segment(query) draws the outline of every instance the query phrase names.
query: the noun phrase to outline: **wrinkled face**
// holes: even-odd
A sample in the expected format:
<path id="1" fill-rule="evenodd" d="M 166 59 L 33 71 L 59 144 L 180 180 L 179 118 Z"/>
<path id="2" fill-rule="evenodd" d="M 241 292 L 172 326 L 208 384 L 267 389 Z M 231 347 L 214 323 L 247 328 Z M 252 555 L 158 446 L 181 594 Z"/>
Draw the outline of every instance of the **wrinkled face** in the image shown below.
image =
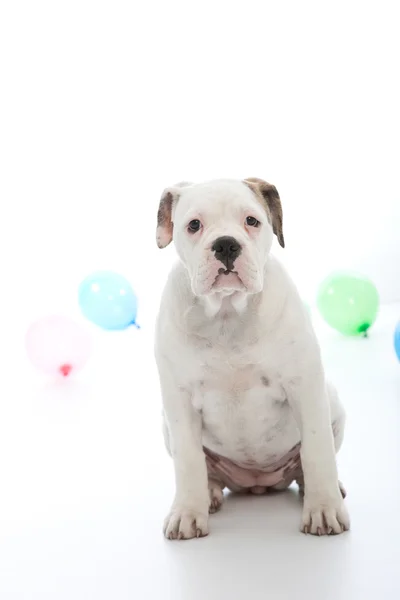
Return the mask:
<path id="1" fill-rule="evenodd" d="M 273 221 L 276 215 L 272 214 L 268 197 L 263 195 L 261 184 L 268 186 L 268 194 L 275 193 L 280 207 L 279 196 L 274 188 L 265 182 L 216 181 L 208 183 L 167 189 L 160 203 L 158 230 L 158 244 L 162 247 L 168 243 L 171 233 L 179 255 L 189 273 L 194 294 L 200 296 L 218 293 L 229 295 L 235 292 L 254 293 L 260 292 L 263 287 L 264 266 L 271 247 L 275 228 Z M 280 242 L 283 246 L 283 238 L 281 228 L 282 216 L 280 211 Z"/>

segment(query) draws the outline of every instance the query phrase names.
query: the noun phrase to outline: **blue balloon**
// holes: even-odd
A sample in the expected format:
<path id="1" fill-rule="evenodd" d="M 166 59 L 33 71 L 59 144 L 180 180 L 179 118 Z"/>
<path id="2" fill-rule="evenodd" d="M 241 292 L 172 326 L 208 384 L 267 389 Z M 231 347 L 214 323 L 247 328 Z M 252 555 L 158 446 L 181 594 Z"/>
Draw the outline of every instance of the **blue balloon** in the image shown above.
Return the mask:
<path id="1" fill-rule="evenodd" d="M 394 345 L 397 356 L 400 361 L 400 321 L 399 321 L 396 327 L 394 335 Z"/>
<path id="2" fill-rule="evenodd" d="M 122 275 L 109 271 L 100 271 L 90 275 L 83 280 L 79 287 L 79 305 L 85 317 L 92 322 L 106 330 L 121 330 L 125 329 L 131 325 L 136 325 L 137 303 L 137 299 L 133 290 L 130 284 Z"/>

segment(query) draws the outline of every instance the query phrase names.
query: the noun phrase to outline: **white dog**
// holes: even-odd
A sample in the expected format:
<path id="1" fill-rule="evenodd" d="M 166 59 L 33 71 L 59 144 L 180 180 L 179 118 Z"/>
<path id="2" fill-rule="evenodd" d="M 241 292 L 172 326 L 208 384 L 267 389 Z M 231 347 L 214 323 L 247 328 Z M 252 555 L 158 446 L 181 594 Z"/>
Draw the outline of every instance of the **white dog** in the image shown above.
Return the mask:
<path id="1" fill-rule="evenodd" d="M 220 508 L 225 486 L 234 491 L 247 490 L 259 495 L 269 488 L 284 489 L 296 480 L 305 495 L 301 530 L 313 534 L 338 534 L 349 528 L 349 517 L 343 501 L 344 493 L 338 478 L 335 454 L 343 440 L 345 415 L 335 390 L 325 379 L 319 348 L 310 320 L 296 289 L 284 269 L 270 254 L 274 233 L 283 248 L 282 207 L 276 188 L 262 180 L 253 178 L 243 181 L 220 180 L 197 185 L 181 184 L 164 190 L 158 212 L 157 241 L 161 249 L 174 240 L 180 261 L 170 274 L 162 299 L 156 334 L 156 352 L 164 409 L 164 431 L 167 448 L 174 459 L 176 495 L 163 529 L 168 539 L 185 539 L 207 535 L 209 514 Z"/>

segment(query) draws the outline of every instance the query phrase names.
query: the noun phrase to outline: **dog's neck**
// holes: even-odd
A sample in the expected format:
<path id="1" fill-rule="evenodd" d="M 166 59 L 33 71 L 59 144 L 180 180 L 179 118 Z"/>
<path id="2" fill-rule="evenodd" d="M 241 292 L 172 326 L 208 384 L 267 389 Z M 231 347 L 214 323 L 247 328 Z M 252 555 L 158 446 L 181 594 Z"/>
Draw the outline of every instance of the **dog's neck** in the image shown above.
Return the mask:
<path id="1" fill-rule="evenodd" d="M 240 294 L 236 292 L 229 295 L 215 294 L 205 297 L 193 297 L 193 303 L 185 313 L 184 318 L 184 327 L 187 334 L 195 336 L 197 340 L 202 339 L 210 343 L 226 344 L 231 343 L 233 339 L 243 339 L 245 335 L 256 335 L 256 331 L 253 332 L 257 311 L 257 305 L 260 300 L 260 294 Z"/>
<path id="2" fill-rule="evenodd" d="M 270 256 L 264 267 L 264 288 L 258 293 L 253 294 L 237 290 L 224 290 L 205 296 L 196 296 L 193 292 L 189 274 L 186 268 L 182 265 L 182 271 L 187 307 L 184 313 L 180 318 L 186 332 L 205 339 L 218 337 L 226 340 L 234 336 L 255 335 L 260 327 L 260 310 L 262 311 L 261 324 L 262 328 L 269 328 L 276 320 L 276 315 L 281 312 L 285 299 L 285 294 L 277 294 L 276 272 L 281 272 L 275 259 Z"/>
<path id="3" fill-rule="evenodd" d="M 205 296 L 198 296 L 194 295 L 187 270 L 185 269 L 185 283 L 187 308 L 180 318 L 185 332 L 190 335 L 194 335 L 197 340 L 202 339 L 207 343 L 229 344 L 235 340 L 255 340 L 260 334 L 260 329 L 264 330 L 273 326 L 277 319 L 277 314 L 281 312 L 285 302 L 285 294 L 276 294 L 276 275 L 272 272 L 276 270 L 276 261 L 268 260 L 264 273 L 264 288 L 258 293 L 252 294 L 236 290 L 219 292 Z"/>
<path id="4" fill-rule="evenodd" d="M 249 295 L 246 293 L 235 290 L 231 292 L 218 292 L 214 294 L 202 297 L 200 297 L 200 301 L 208 318 L 214 318 L 219 312 L 230 313 L 234 312 L 238 314 L 243 314 L 248 307 Z"/>

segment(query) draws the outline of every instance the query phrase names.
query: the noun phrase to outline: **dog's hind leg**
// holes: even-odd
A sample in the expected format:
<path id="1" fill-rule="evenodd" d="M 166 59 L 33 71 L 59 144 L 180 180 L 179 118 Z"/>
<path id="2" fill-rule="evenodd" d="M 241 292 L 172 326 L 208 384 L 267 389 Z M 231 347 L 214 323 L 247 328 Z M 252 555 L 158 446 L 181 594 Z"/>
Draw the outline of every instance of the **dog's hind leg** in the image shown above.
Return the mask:
<path id="1" fill-rule="evenodd" d="M 208 486 L 210 499 L 209 510 L 210 513 L 214 513 L 218 511 L 221 507 L 223 502 L 224 495 L 223 494 L 224 484 L 220 481 L 214 477 L 210 477 L 209 473 L 208 482 Z"/>

